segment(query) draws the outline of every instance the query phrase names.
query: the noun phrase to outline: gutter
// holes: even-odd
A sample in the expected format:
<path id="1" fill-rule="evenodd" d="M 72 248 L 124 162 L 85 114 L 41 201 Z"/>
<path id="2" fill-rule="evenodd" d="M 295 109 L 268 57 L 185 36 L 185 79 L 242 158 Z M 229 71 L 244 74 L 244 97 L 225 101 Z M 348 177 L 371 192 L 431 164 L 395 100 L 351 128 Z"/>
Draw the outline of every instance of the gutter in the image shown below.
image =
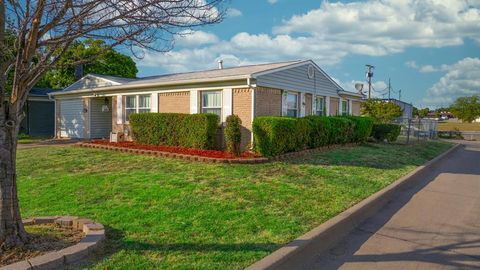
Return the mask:
<path id="1" fill-rule="evenodd" d="M 68 91 L 61 91 L 54 93 L 49 93 L 48 96 L 56 96 L 76 94 L 85 93 L 92 93 L 102 91 L 127 90 L 133 90 L 141 88 L 150 88 L 162 86 L 180 85 L 184 84 L 203 83 L 224 81 L 237 80 L 242 79 L 246 79 L 248 80 L 252 77 L 249 75 L 242 75 L 244 76 L 227 77 L 211 78 L 190 80 L 178 81 L 166 82 L 154 83 L 132 84 L 113 86 L 84 89 Z"/>

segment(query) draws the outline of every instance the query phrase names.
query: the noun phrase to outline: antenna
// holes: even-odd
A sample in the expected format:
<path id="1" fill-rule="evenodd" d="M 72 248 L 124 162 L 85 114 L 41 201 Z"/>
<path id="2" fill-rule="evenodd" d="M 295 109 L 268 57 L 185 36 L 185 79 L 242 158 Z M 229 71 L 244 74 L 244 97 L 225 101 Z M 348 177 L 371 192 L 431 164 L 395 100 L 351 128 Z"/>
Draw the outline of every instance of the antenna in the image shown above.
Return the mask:
<path id="1" fill-rule="evenodd" d="M 364 85 L 365 84 L 360 83 L 356 83 L 355 85 L 355 89 L 361 94 L 363 94 L 362 92 Z"/>
<path id="2" fill-rule="evenodd" d="M 372 85 L 371 81 L 373 76 L 373 72 L 374 66 L 369 64 L 366 65 L 367 69 L 366 75 L 368 82 L 369 88 L 368 95 L 368 99 L 372 98 L 371 97 L 371 93 Z"/>

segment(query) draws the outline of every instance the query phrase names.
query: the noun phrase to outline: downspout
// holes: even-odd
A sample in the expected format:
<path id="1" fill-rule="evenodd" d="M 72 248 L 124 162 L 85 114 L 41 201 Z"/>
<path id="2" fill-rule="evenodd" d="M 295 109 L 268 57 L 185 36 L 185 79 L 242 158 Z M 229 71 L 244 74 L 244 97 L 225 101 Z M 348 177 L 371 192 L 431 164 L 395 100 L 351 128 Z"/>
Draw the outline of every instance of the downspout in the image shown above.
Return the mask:
<path id="1" fill-rule="evenodd" d="M 248 86 L 251 90 L 251 124 L 252 128 L 251 133 L 251 148 L 253 151 L 253 142 L 254 138 L 253 133 L 253 123 L 255 116 L 255 89 L 251 84 L 251 79 L 249 76 L 247 79 L 247 84 Z"/>

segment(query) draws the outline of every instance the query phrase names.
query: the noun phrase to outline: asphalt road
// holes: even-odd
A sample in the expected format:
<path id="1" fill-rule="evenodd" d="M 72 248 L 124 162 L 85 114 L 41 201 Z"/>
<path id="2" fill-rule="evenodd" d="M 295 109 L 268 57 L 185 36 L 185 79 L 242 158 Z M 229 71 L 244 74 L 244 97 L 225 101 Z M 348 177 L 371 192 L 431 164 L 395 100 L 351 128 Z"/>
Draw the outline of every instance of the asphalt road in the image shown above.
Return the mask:
<path id="1" fill-rule="evenodd" d="M 450 157 L 439 162 L 418 185 L 400 193 L 396 199 L 389 203 L 380 211 L 361 225 L 330 250 L 317 254 L 297 269 L 346 269 L 365 270 L 414 269 L 418 270 L 429 269 L 480 269 L 480 142 L 462 142 L 464 147 L 457 149 Z"/>

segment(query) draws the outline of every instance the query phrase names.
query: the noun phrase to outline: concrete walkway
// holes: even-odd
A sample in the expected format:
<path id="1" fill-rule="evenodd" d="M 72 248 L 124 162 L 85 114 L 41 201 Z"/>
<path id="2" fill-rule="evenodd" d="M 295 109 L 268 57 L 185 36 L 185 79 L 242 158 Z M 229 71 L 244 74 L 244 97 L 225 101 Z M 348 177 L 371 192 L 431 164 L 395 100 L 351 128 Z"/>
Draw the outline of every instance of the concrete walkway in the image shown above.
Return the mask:
<path id="1" fill-rule="evenodd" d="M 297 269 L 353 269 L 357 270 L 392 269 L 480 269 L 480 142 L 462 142 L 465 146 L 458 149 L 448 158 L 443 160 L 433 167 L 421 184 L 400 193 L 396 199 L 388 204 L 380 211 L 361 225 L 330 250 L 317 254 L 303 265 L 299 265 Z"/>

